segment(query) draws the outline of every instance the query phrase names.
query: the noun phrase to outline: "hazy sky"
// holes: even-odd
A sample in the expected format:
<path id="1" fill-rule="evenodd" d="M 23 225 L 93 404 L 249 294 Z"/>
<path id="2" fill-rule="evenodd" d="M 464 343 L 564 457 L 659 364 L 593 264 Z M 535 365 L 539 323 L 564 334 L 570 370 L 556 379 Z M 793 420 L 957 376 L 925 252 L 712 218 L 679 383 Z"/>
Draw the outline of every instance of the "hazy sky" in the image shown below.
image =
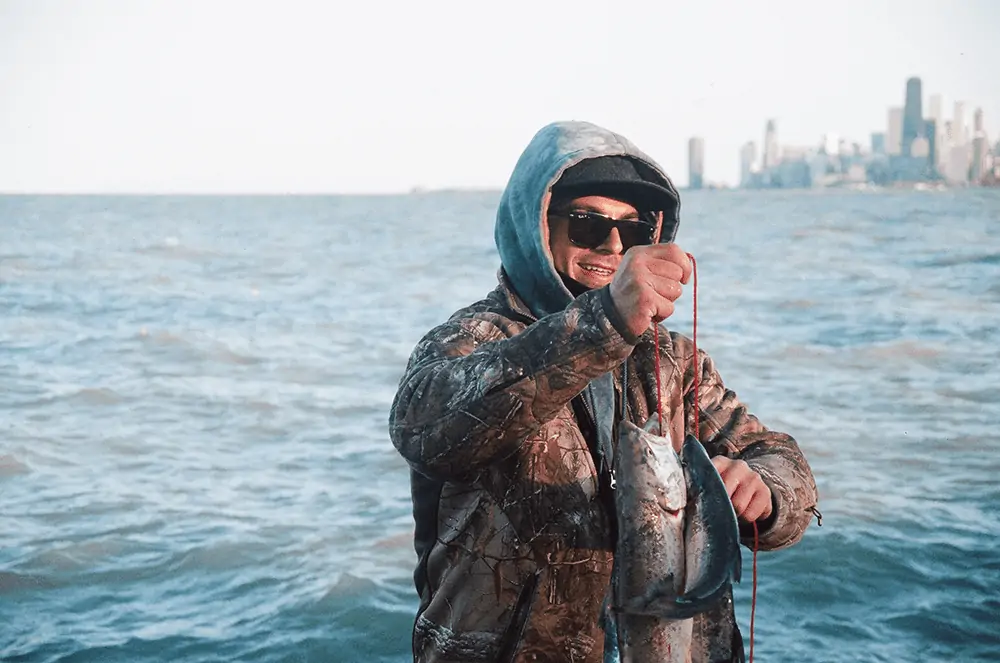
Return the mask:
<path id="1" fill-rule="evenodd" d="M 782 144 L 813 145 L 828 131 L 868 144 L 871 131 L 885 130 L 889 105 L 902 105 L 906 77 L 921 75 L 925 94 L 943 93 L 947 118 L 957 98 L 983 110 L 992 142 L 1000 125 L 1000 0 L 858 0 L 574 2 L 380 2 L 204 0 L 0 0 L 0 191 L 174 192 L 179 191 L 349 192 L 405 191 L 413 187 L 503 187 L 520 151 L 538 128 L 555 119 L 586 119 L 623 133 L 658 160 L 680 185 L 687 182 L 687 139 L 694 134 L 705 137 L 707 180 L 736 182 L 739 148 L 746 140 L 761 142 L 766 118 L 776 118 Z"/>

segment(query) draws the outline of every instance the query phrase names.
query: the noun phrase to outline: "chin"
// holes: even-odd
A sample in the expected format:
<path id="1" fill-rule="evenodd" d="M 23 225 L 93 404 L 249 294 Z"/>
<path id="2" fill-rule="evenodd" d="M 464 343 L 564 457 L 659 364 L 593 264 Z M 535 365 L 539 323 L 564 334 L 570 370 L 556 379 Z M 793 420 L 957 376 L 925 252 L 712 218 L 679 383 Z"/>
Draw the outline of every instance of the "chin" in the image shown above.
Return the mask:
<path id="1" fill-rule="evenodd" d="M 579 276 L 576 280 L 583 285 L 590 289 L 598 289 L 609 285 L 613 279 L 613 274 L 605 277 L 586 272 L 581 272 Z"/>

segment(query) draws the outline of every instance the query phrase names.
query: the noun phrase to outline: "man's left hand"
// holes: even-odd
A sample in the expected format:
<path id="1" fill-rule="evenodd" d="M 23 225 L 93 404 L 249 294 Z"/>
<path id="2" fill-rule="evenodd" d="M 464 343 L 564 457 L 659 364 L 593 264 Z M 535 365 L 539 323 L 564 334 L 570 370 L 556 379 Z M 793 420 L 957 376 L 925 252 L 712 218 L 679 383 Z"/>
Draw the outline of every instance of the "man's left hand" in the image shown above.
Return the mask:
<path id="1" fill-rule="evenodd" d="M 752 522 L 769 517 L 772 511 L 771 491 L 758 473 L 753 470 L 745 461 L 737 459 L 731 459 L 724 456 L 716 456 L 711 460 L 723 479 L 737 516 L 745 522 Z"/>

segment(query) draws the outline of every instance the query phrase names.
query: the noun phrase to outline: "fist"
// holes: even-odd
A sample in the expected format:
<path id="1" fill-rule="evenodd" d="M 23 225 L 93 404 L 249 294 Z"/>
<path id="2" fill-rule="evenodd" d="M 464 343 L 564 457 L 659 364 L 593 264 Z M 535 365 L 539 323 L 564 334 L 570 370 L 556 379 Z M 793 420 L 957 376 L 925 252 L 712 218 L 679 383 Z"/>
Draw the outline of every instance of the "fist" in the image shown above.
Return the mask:
<path id="1" fill-rule="evenodd" d="M 712 458 L 713 464 L 721 476 L 726 487 L 738 518 L 746 522 L 752 522 L 769 517 L 772 511 L 772 501 L 771 492 L 759 474 L 752 469 L 744 460 L 732 459 L 722 456 Z"/>
<path id="2" fill-rule="evenodd" d="M 687 284 L 692 272 L 692 265 L 686 253 L 674 243 L 634 246 L 627 251 L 610 285 L 611 298 L 632 335 L 638 337 L 652 325 L 666 319 L 674 312 L 674 303 L 682 293 L 682 284 Z"/>

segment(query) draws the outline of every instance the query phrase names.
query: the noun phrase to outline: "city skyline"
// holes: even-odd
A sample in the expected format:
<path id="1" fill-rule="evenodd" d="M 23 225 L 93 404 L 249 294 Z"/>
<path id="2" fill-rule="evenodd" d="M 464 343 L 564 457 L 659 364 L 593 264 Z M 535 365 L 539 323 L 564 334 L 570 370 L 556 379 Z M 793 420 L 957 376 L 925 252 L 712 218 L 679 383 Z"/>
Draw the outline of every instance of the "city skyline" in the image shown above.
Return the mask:
<path id="1" fill-rule="evenodd" d="M 738 154 L 740 173 L 738 186 L 744 188 L 796 188 L 817 186 L 930 184 L 997 186 L 1000 181 L 1000 140 L 988 134 L 982 108 L 965 100 L 954 99 L 951 120 L 945 118 L 942 94 L 938 91 L 925 96 L 922 78 L 910 75 L 905 81 L 901 105 L 887 108 L 887 121 L 881 129 L 871 131 L 868 140 L 826 132 L 811 144 L 782 144 L 778 136 L 777 122 L 773 118 L 766 121 L 759 161 L 756 141 L 750 139 L 740 147 Z M 690 188 L 728 186 L 715 183 L 706 175 L 703 155 L 705 139 L 699 136 L 690 138 L 689 145 L 699 144 L 697 170 L 694 164 L 694 151 L 690 148 Z"/>

